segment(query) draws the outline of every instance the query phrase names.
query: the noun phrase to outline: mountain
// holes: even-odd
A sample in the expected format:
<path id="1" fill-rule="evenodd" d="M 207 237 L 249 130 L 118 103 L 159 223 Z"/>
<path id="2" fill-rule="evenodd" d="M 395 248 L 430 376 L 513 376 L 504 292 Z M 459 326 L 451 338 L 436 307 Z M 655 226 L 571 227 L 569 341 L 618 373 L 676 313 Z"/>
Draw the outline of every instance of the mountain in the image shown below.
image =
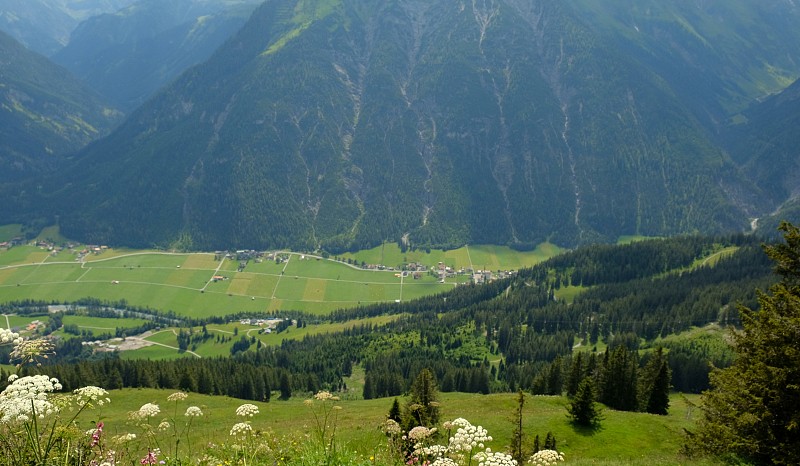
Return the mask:
<path id="1" fill-rule="evenodd" d="M 122 10 L 93 17 L 81 23 L 72 33 L 69 43 L 53 56 L 53 60 L 71 71 L 120 109 L 127 112 L 139 105 L 161 87 L 189 67 L 206 60 L 219 45 L 241 28 L 255 7 L 257 0 L 173 0 L 166 2 L 159 0 L 142 0 Z"/>
<path id="2" fill-rule="evenodd" d="M 800 75 L 800 31 L 800 4 L 792 0 L 765 0 L 757 2 L 738 1 L 720 2 L 704 0 L 672 0 L 668 2 L 653 0 L 619 0 L 608 2 L 598 2 L 594 0 L 570 0 L 581 17 L 602 33 L 605 42 L 633 58 L 660 76 L 700 121 L 715 133 L 723 132 L 732 117 L 748 107 L 756 99 L 782 90 Z"/>
<path id="3" fill-rule="evenodd" d="M 759 220 L 759 226 L 774 234 L 780 218 L 796 220 L 800 218 L 798 206 L 800 195 L 800 118 L 800 79 L 783 91 L 759 102 L 743 112 L 744 122 L 729 127 L 730 151 L 734 158 L 745 168 L 745 172 L 757 185 L 761 186 L 769 200 L 771 208 L 777 210 L 772 214 L 773 219 Z"/>
<path id="4" fill-rule="evenodd" d="M 25 211 L 60 219 L 63 233 L 95 242 L 139 246 L 170 245 L 208 249 L 234 246 L 324 248 L 330 251 L 371 246 L 387 239 L 415 246 L 502 242 L 523 248 L 546 239 L 564 245 L 613 240 L 620 235 L 669 235 L 699 231 L 707 233 L 749 229 L 749 217 L 764 207 L 763 192 L 749 180 L 717 142 L 715 132 L 679 74 L 693 58 L 679 47 L 653 48 L 650 61 L 620 45 L 625 39 L 611 34 L 610 21 L 591 22 L 582 2 L 394 0 L 378 3 L 357 0 L 273 0 L 258 8 L 244 27 L 203 64 L 193 67 L 135 112 L 114 133 L 75 156 L 72 169 L 49 181 L 42 200 L 28 193 L 15 195 L 4 217 Z M 728 102 L 726 91 L 717 90 L 710 101 Z M 756 8 L 745 1 L 727 2 L 734 9 Z M 793 14 L 793 5 L 785 2 L 786 15 Z M 783 45 L 794 51 L 800 42 Z M 700 66 L 698 76 L 712 71 Z"/>
<path id="5" fill-rule="evenodd" d="M 90 141 L 107 133 L 122 116 L 119 112 L 103 104 L 100 98 L 83 86 L 65 70 L 40 55 L 30 51 L 6 34 L 0 31 L 0 182 L 6 182 L 40 174 L 60 161 L 65 154 L 78 150 Z"/>
<path id="6" fill-rule="evenodd" d="M 71 31 L 82 21 L 90 17 L 103 13 L 115 11 L 134 2 L 136 0 L 4 0 L 0 6 L 0 30 L 4 31 L 16 39 L 30 49 L 47 56 L 51 55 L 68 43 Z"/>

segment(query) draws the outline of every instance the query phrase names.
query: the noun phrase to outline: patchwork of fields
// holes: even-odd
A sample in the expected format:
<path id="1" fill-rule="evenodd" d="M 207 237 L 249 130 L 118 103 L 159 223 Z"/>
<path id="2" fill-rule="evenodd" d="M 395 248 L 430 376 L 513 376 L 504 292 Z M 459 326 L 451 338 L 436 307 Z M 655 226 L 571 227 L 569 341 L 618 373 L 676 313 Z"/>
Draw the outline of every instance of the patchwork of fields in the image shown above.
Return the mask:
<path id="1" fill-rule="evenodd" d="M 299 310 L 322 315 L 336 309 L 378 302 L 404 301 L 448 290 L 471 279 L 468 274 L 458 274 L 441 280 L 431 273 L 403 276 L 395 270 L 368 270 L 348 264 L 346 260 L 397 267 L 404 263 L 417 262 L 430 266 L 442 263 L 456 270 L 465 269 L 485 270 L 515 269 L 532 265 L 559 252 L 553 245 L 544 245 L 535 251 L 519 252 L 496 246 L 471 246 L 452 251 L 401 252 L 395 243 L 373 249 L 345 256 L 336 260 L 288 252 L 280 254 L 288 260 L 248 261 L 244 267 L 239 261 L 209 253 L 171 253 L 160 251 L 137 251 L 105 249 L 97 254 L 79 255 L 76 248 L 53 253 L 42 247 L 26 245 L 0 250 L 0 302 L 28 299 L 63 301 L 67 302 L 87 297 L 111 301 L 123 299 L 132 304 L 194 317 L 219 316 L 245 312 L 272 312 L 278 310 Z"/>

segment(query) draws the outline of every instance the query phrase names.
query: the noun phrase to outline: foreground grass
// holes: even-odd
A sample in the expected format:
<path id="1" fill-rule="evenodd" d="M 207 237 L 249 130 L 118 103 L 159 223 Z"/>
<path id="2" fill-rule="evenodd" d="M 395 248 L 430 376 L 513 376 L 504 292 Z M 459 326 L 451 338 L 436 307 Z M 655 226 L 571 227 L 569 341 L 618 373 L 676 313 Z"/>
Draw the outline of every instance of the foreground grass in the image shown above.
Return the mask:
<path id="1" fill-rule="evenodd" d="M 575 428 L 567 420 L 565 407 L 568 401 L 562 397 L 526 397 L 523 420 L 526 442 L 532 444 L 535 434 L 543 440 L 548 431 L 556 436 L 558 450 L 564 452 L 569 464 L 596 464 L 605 465 L 628 464 L 666 465 L 681 464 L 715 464 L 704 460 L 689 460 L 679 455 L 684 428 L 692 429 L 697 415 L 681 396 L 672 396 L 670 414 L 663 416 L 605 410 L 601 427 L 594 431 Z M 190 394 L 187 400 L 176 403 L 165 401 L 172 391 L 145 389 L 125 389 L 111 392 L 112 403 L 103 407 L 101 411 L 89 412 L 79 418 L 80 427 L 89 429 L 98 418 L 105 422 L 107 432 L 116 435 L 131 432 L 132 424 L 127 421 L 128 412 L 136 410 L 145 403 L 157 403 L 163 412 L 151 421 L 155 426 L 164 418 L 173 417 L 180 420 L 187 406 L 200 406 L 205 415 L 192 424 L 190 440 L 192 452 L 200 451 L 207 445 L 227 442 L 231 425 L 239 421 L 233 413 L 244 402 L 237 399 Z M 443 392 L 440 396 L 442 421 L 462 417 L 477 425 L 483 425 L 494 438 L 490 448 L 503 452 L 510 443 L 513 426 L 511 421 L 516 404 L 516 394 L 479 395 Z M 336 437 L 339 445 L 366 457 L 379 457 L 385 446 L 385 437 L 379 429 L 392 403 L 391 397 L 386 399 L 341 401 L 338 413 Z M 299 396 L 286 401 L 274 400 L 268 403 L 256 403 L 261 413 L 250 420 L 254 429 L 269 432 L 287 442 L 300 441 L 313 431 L 315 425 L 312 410 L 304 404 L 305 397 Z M 696 396 L 688 396 L 689 401 L 697 401 Z M 163 443 L 170 443 L 166 435 Z"/>

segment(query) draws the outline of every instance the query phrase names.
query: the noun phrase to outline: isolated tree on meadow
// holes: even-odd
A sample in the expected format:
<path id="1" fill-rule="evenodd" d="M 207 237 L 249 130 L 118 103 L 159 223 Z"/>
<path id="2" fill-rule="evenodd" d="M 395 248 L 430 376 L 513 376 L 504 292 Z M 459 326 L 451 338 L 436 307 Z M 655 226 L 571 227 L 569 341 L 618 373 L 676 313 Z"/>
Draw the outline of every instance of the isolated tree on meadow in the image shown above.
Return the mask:
<path id="1" fill-rule="evenodd" d="M 593 377 L 585 377 L 580 383 L 574 397 L 568 407 L 568 413 L 573 423 L 580 426 L 589 427 L 596 427 L 602 418 L 600 409 L 595 401 L 596 398 Z"/>
<path id="2" fill-rule="evenodd" d="M 405 415 L 405 430 L 409 430 L 416 426 L 421 426 L 430 427 L 438 423 L 439 419 L 438 387 L 435 376 L 428 368 L 421 370 L 412 384 L 410 391 L 410 398 L 406 406 Z"/>
<path id="3" fill-rule="evenodd" d="M 783 221 L 778 229 L 784 232 L 785 243 L 764 246 L 765 253 L 776 263 L 774 271 L 782 280 L 770 288 L 768 293 L 759 292 L 758 300 L 761 309 L 757 311 L 741 306 L 739 310 L 743 327 L 742 331 L 733 333 L 732 338 L 737 357 L 730 367 L 712 372 L 710 379 L 712 389 L 703 394 L 701 407 L 704 417 L 699 420 L 696 432 L 689 434 L 687 443 L 688 451 L 702 451 L 717 455 L 731 455 L 759 464 L 800 464 L 800 350 L 797 345 L 800 340 L 800 229 Z"/>

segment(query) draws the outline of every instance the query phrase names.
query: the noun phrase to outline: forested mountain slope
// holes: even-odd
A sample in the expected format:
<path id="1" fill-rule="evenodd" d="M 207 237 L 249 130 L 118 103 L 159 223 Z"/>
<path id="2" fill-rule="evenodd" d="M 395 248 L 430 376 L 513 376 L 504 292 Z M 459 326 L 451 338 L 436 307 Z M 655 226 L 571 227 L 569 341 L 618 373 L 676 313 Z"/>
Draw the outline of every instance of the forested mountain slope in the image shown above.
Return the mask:
<path id="1" fill-rule="evenodd" d="M 755 100 L 780 91 L 800 76 L 800 30 L 796 27 L 800 18 L 800 6 L 791 0 L 737 1 L 719 2 L 709 1 L 675 0 L 667 2 L 655 0 L 624 0 L 609 2 L 599 2 L 592 0 L 568 0 L 586 21 L 602 31 L 604 39 L 657 74 L 705 126 L 715 133 L 721 132 L 733 116 L 745 109 Z"/>
<path id="2" fill-rule="evenodd" d="M 734 125 L 729 128 L 732 143 L 731 152 L 745 168 L 745 173 L 756 183 L 762 187 L 776 209 L 791 206 L 791 201 L 784 206 L 784 202 L 797 199 L 800 194 L 800 81 L 796 81 L 784 91 L 770 97 L 748 109 L 743 115 L 748 119 L 745 123 Z M 771 222 L 773 231 L 776 222 Z"/>
<path id="3" fill-rule="evenodd" d="M 228 245 L 322 247 L 332 251 L 374 245 L 385 239 L 420 245 L 452 245 L 474 242 L 526 245 L 549 239 L 565 246 L 611 239 L 623 234 L 668 235 L 684 232 L 744 230 L 749 216 L 764 204 L 757 188 L 747 182 L 724 151 L 718 147 L 697 114 L 658 70 L 609 42 L 602 28 L 583 19 L 577 4 L 528 1 L 462 2 L 398 0 L 377 4 L 353 0 L 305 2 L 273 0 L 258 8 L 245 27 L 207 62 L 187 72 L 129 118 L 115 133 L 76 156 L 73 171 L 47 182 L 53 189 L 42 199 L 17 195 L 3 219 L 46 203 L 49 209 L 32 214 L 42 217 L 60 214 L 64 233 L 102 243 L 163 246 L 180 239 L 183 246 L 209 249 Z"/>
<path id="4" fill-rule="evenodd" d="M 121 117 L 120 113 L 104 103 L 100 97 L 89 90 L 65 70 L 38 54 L 27 49 L 5 33 L 0 32 L 0 183 L 14 181 L 26 177 L 38 175 L 47 168 L 57 165 L 66 154 L 78 150 L 92 140 L 105 134 Z"/>

